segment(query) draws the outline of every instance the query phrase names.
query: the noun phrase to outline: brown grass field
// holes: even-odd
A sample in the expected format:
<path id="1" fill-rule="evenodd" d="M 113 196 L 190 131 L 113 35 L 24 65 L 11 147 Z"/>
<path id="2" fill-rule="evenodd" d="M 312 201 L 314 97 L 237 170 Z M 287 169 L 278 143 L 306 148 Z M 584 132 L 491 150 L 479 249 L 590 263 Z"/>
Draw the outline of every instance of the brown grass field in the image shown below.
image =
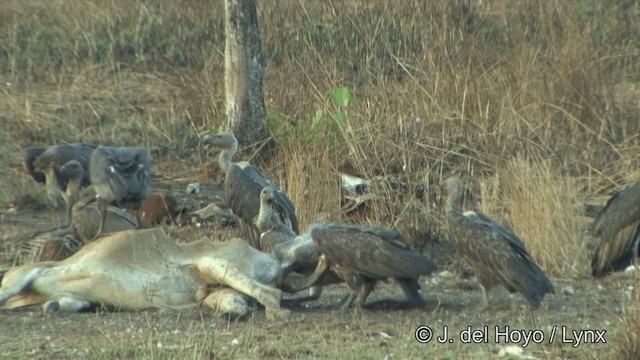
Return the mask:
<path id="1" fill-rule="evenodd" d="M 403 231 L 446 272 L 422 280 L 427 306 L 423 309 L 396 309 L 383 301 L 403 296 L 395 284 L 384 284 L 371 295 L 371 305 L 358 313 L 341 313 L 331 307 L 348 290 L 342 285 L 331 286 L 319 301 L 296 309 L 291 323 L 270 323 L 259 308 L 246 320 L 230 323 L 208 312 L 90 313 L 46 316 L 37 308 L 0 312 L 0 358 L 183 359 L 239 358 L 452 359 L 493 359 L 509 346 L 522 349 L 522 354 L 503 356 L 512 359 L 640 359 L 640 300 L 637 271 L 595 280 L 590 277 L 590 258 L 595 244 L 588 231 L 591 220 L 584 212 L 585 204 L 603 204 L 613 190 L 640 178 L 640 3 L 632 0 L 486 1 L 283 0 L 259 2 L 268 124 L 276 149 L 262 167 L 295 202 L 302 228 L 321 217 L 331 220 L 379 224 Z M 180 194 L 188 182 L 201 182 L 206 190 L 188 204 L 195 209 L 207 204 L 221 178 L 211 150 L 202 146 L 200 136 L 224 129 L 224 4 L 222 0 L 131 1 L 119 0 L 5 0 L 0 3 L 0 232 L 0 269 L 26 260 L 13 239 L 27 231 L 62 223 L 64 213 L 51 210 L 43 187 L 24 174 L 22 148 L 76 142 L 122 146 L 143 146 L 150 150 L 159 182 Z M 478 209 L 513 228 L 554 283 L 557 294 L 546 297 L 541 308 L 531 313 L 523 297 L 496 288 L 490 294 L 491 310 L 481 310 L 481 289 L 449 249 L 437 184 L 451 175 L 462 175 L 470 190 L 466 207 Z M 342 213 L 337 165 L 347 159 L 367 178 L 382 176 L 404 182 L 404 189 L 382 184 L 374 189 L 381 199 L 369 202 L 367 211 L 348 217 Z M 219 240 L 231 237 L 235 231 L 216 227 L 165 226 L 167 233 L 184 242 L 207 236 Z M 542 343 L 496 340 L 495 329 L 507 327 L 544 335 Z M 438 336 L 446 326 L 453 343 L 417 343 L 413 333 L 421 324 L 431 326 Z M 572 330 L 606 330 L 606 343 L 571 344 Z M 466 328 L 488 328 L 488 340 L 466 345 L 458 336 Z M 345 86 L 358 101 L 340 107 L 327 93 Z M 549 342 L 554 326 L 559 335 Z"/>

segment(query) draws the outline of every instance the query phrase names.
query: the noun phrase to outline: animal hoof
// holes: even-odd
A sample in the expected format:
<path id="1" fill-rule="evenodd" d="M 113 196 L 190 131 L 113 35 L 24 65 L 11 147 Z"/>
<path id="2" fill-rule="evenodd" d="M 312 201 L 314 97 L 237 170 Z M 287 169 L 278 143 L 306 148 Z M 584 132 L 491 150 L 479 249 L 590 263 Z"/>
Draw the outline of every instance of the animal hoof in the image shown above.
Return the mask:
<path id="1" fill-rule="evenodd" d="M 267 308 L 265 309 L 267 318 L 270 320 L 289 321 L 291 318 L 291 313 L 292 312 L 287 309 L 277 308 Z"/>
<path id="2" fill-rule="evenodd" d="M 43 306 L 43 312 L 47 313 L 51 313 L 56 312 L 60 309 L 60 305 L 58 301 L 56 300 L 49 300 L 51 301 L 47 301 Z"/>

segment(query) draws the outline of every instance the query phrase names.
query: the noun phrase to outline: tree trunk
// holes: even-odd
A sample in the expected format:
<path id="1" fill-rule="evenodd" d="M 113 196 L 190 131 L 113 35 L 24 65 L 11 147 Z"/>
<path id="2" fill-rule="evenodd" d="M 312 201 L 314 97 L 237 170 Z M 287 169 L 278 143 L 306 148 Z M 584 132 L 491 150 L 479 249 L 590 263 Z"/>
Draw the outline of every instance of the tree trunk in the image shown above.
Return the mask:
<path id="1" fill-rule="evenodd" d="M 228 127 L 238 139 L 243 155 L 255 152 L 254 146 L 266 137 L 266 114 L 263 90 L 262 58 L 260 34 L 258 24 L 255 0 L 225 0 L 225 7 L 226 16 L 225 21 L 226 40 L 225 55 L 225 82 L 226 110 Z"/>

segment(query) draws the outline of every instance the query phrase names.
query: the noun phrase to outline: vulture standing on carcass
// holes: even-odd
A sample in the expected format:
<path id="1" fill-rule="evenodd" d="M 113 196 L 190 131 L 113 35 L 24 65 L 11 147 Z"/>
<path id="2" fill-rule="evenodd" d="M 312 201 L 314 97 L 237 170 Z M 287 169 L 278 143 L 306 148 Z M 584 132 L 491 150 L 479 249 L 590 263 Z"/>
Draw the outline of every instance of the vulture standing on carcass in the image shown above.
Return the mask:
<path id="1" fill-rule="evenodd" d="M 82 179 L 81 185 L 86 186 L 90 184 L 90 180 L 88 174 L 90 160 L 95 147 L 90 145 L 80 144 L 56 145 L 46 148 L 40 147 L 28 148 L 25 152 L 25 167 L 34 180 L 40 183 L 45 183 L 47 194 L 53 205 L 57 208 L 61 207 L 63 198 L 62 192 L 67 190 L 68 178 L 59 173 L 60 168 L 70 160 L 75 160 L 79 162 L 84 170 L 84 175 Z"/>
<path id="2" fill-rule="evenodd" d="M 151 189 L 151 169 L 146 149 L 136 147 L 98 147 L 92 155 L 90 165 L 90 176 L 93 192 L 88 191 L 78 206 L 83 207 L 96 200 L 101 216 L 100 223 L 95 238 L 99 237 L 102 232 L 107 214 L 107 209 L 112 203 L 121 208 L 139 209 L 143 201 L 149 196 Z M 138 228 L 142 223 L 138 211 Z"/>
<path id="3" fill-rule="evenodd" d="M 508 291 L 521 293 L 533 307 L 538 308 L 546 293 L 556 294 L 553 286 L 542 270 L 531 257 L 521 239 L 508 227 L 498 223 L 482 213 L 470 211 L 462 213 L 461 208 L 462 194 L 463 190 L 459 178 L 452 177 L 443 182 L 443 189 L 447 195 L 447 207 L 449 236 L 457 251 L 470 265 L 475 271 L 481 286 L 485 309 L 489 306 L 487 292 L 492 286 L 499 284 L 505 287 Z"/>
<path id="4" fill-rule="evenodd" d="M 351 292 L 342 306 L 342 310 L 348 309 L 357 297 L 356 307 L 361 307 L 375 286 L 377 281 L 394 277 L 401 286 L 406 297 L 411 305 L 421 307 L 425 304 L 419 292 L 419 285 L 417 280 L 420 275 L 430 275 L 435 269 L 435 265 L 427 258 L 411 249 L 406 238 L 397 231 L 381 227 L 349 225 L 334 225 L 318 223 L 311 226 L 310 231 L 311 236 L 318 246 L 321 254 L 325 257 L 328 265 L 350 288 Z"/>
<path id="5" fill-rule="evenodd" d="M 637 261 L 640 243 L 640 180 L 627 187 L 614 193 L 594 221 L 592 228 L 592 234 L 599 242 L 592 259 L 592 276 L 601 277 L 613 272 L 623 270 Z"/>
<path id="6" fill-rule="evenodd" d="M 249 239 L 253 247 L 260 249 L 260 233 L 255 224 L 260 208 L 260 194 L 263 188 L 268 187 L 277 188 L 257 167 L 247 162 L 231 162 L 238 149 L 238 142 L 234 135 L 228 132 L 222 132 L 217 134 L 206 136 L 202 139 L 204 144 L 208 144 L 221 149 L 219 157 L 219 167 L 226 173 L 224 182 L 227 205 L 238 219 L 244 232 Z M 280 190 L 276 190 L 273 202 L 273 206 L 283 223 L 292 229 L 295 234 L 299 234 L 298 223 L 294 206 L 290 199 Z"/>

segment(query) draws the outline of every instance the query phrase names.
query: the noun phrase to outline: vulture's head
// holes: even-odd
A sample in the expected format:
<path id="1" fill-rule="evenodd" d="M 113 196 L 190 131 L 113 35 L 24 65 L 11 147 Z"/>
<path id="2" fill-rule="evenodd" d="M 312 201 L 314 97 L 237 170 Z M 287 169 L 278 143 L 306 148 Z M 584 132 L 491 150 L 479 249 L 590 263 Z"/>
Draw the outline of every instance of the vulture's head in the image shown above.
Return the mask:
<path id="1" fill-rule="evenodd" d="M 260 196 L 261 205 L 265 207 L 270 207 L 272 204 L 276 196 L 276 189 L 272 187 L 268 186 L 262 189 Z"/>
<path id="2" fill-rule="evenodd" d="M 238 144 L 236 137 L 232 133 L 228 132 L 223 132 L 212 135 L 208 135 L 202 138 L 203 144 L 208 144 L 217 148 L 224 149 L 232 149 L 237 148 Z"/>

